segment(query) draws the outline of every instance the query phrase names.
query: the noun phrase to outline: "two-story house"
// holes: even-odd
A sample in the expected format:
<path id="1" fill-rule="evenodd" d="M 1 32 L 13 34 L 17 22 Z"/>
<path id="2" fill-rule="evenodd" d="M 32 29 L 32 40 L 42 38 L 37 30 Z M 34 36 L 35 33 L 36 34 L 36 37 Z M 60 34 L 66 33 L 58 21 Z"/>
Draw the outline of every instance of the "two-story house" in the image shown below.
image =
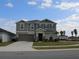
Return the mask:
<path id="1" fill-rule="evenodd" d="M 55 39 L 57 35 L 56 34 L 56 23 L 50 20 L 46 19 L 42 20 L 38 20 L 26 21 L 22 20 L 16 23 L 16 34 L 18 38 L 18 40 L 23 41 L 33 41 L 36 40 L 34 41 L 38 40 L 41 41 L 45 39 L 48 39 L 48 41 L 51 36 L 54 40 Z"/>

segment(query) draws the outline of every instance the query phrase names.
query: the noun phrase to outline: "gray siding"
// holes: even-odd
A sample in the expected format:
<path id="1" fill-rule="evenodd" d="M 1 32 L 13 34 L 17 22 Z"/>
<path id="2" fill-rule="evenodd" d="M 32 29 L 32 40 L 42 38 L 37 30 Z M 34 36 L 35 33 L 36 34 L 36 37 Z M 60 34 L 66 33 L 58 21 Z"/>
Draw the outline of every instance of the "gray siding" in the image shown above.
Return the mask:
<path id="1" fill-rule="evenodd" d="M 35 28 L 34 23 L 24 23 L 24 30 L 21 30 L 20 28 L 20 24 L 24 22 L 19 22 L 21 23 L 16 24 L 16 31 L 31 31 L 35 30 Z M 40 28 L 50 30 L 55 30 L 56 32 L 56 24 L 51 23 L 47 23 L 43 22 L 45 23 L 40 23 L 36 24 L 36 29 Z"/>
<path id="2" fill-rule="evenodd" d="M 26 21 L 28 22 L 23 21 L 22 22 L 18 22 L 16 25 L 16 33 L 18 37 L 18 40 L 22 41 L 20 40 L 25 41 L 34 41 L 34 34 L 36 34 L 32 32 L 35 32 L 35 28 L 36 30 L 41 28 L 42 29 L 43 29 L 48 32 L 49 32 L 49 37 L 51 32 L 53 32 L 51 33 L 56 32 L 56 23 L 52 22 L 40 22 L 42 21 L 38 22 L 32 22 Z M 24 29 L 22 30 L 19 28 L 21 27 L 20 24 L 23 23 L 24 25 Z M 28 34 L 29 33 L 31 34 Z"/>
<path id="3" fill-rule="evenodd" d="M 16 31 L 26 31 L 28 30 L 28 24 L 23 22 L 19 22 L 21 23 L 17 23 L 16 26 Z M 21 30 L 20 25 L 22 23 L 24 24 L 24 28 L 25 29 Z"/>

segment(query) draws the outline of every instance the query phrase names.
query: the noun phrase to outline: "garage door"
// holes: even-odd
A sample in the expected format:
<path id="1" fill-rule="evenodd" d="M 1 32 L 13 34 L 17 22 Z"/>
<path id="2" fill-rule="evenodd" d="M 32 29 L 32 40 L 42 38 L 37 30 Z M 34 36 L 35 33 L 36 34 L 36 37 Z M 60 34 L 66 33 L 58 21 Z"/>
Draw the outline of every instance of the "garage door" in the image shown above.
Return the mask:
<path id="1" fill-rule="evenodd" d="M 19 39 L 17 40 L 24 41 L 34 41 L 34 35 L 23 34 L 19 34 Z"/>

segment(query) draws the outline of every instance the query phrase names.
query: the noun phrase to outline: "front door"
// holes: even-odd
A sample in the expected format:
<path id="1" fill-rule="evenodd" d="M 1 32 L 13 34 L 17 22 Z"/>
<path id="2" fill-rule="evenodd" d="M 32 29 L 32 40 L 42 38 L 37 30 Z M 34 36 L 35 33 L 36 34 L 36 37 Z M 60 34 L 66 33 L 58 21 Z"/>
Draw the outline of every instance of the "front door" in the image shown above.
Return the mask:
<path id="1" fill-rule="evenodd" d="M 38 36 L 39 41 L 42 41 L 43 37 L 43 34 L 41 33 L 39 33 Z"/>

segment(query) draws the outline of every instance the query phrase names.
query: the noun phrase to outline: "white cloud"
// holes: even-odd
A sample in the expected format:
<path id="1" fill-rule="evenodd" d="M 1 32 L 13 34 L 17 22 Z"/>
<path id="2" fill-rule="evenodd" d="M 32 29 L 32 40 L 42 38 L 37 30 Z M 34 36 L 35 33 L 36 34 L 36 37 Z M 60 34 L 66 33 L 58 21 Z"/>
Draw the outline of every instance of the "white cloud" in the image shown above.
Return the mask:
<path id="1" fill-rule="evenodd" d="M 37 5 L 37 7 L 44 8 L 48 8 L 53 6 L 53 0 L 40 0 L 42 1 L 36 0 L 31 0 L 26 3 L 29 5 Z"/>
<path id="2" fill-rule="evenodd" d="M 15 6 L 11 3 L 9 1 L 6 5 L 5 3 L 5 6 L 12 8 Z"/>
<path id="3" fill-rule="evenodd" d="M 79 21 L 79 14 L 74 14 L 70 16 L 66 19 L 68 19 L 72 21 L 77 21 L 75 22 Z"/>
<path id="4" fill-rule="evenodd" d="M 16 33 L 16 22 L 20 21 L 21 20 L 27 21 L 29 19 L 22 19 L 14 20 L 10 19 L 0 18 L 0 28 L 2 28 L 11 32 Z"/>
<path id="5" fill-rule="evenodd" d="M 79 2 L 62 2 L 54 7 L 59 8 L 62 10 L 65 10 L 70 9 L 79 8 Z"/>
<path id="6" fill-rule="evenodd" d="M 15 33 L 16 29 L 15 24 L 16 26 L 16 20 L 12 20 L 1 18 L 0 19 L 0 28 L 2 28 L 11 32 Z"/>
<path id="7" fill-rule="evenodd" d="M 3 27 L 5 29 L 14 33 L 16 33 L 16 20 L 10 20 L 6 22 L 5 23 Z"/>
<path id="8" fill-rule="evenodd" d="M 53 5 L 53 1 L 51 0 L 43 0 L 40 7 L 43 8 L 48 8 L 52 6 Z"/>
<path id="9" fill-rule="evenodd" d="M 21 18 L 23 19 L 19 19 L 18 21 L 22 20 L 27 21 L 29 20 L 26 18 Z"/>
<path id="10" fill-rule="evenodd" d="M 64 30 L 68 33 L 66 34 L 70 36 L 71 35 L 71 31 L 76 28 L 78 31 L 78 36 L 79 34 L 79 14 L 75 14 L 71 15 L 63 19 L 56 21 L 58 23 L 57 26 L 57 30 L 59 31 Z"/>
<path id="11" fill-rule="evenodd" d="M 37 2 L 34 0 L 26 2 L 30 5 L 37 5 Z"/>

